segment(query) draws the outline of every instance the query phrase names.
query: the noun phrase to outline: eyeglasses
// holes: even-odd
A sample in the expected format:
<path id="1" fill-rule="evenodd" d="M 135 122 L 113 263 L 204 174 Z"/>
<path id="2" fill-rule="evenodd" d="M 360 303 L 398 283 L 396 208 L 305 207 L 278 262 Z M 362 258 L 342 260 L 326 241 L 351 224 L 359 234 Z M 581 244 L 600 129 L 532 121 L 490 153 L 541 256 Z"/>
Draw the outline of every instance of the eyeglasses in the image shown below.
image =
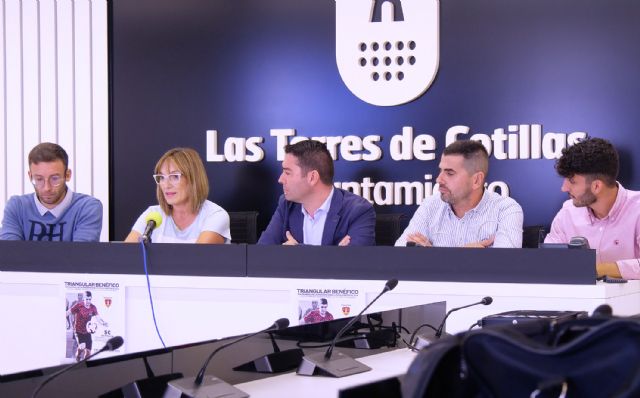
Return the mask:
<path id="1" fill-rule="evenodd" d="M 48 178 L 49 185 L 52 187 L 57 187 L 61 185 L 65 182 L 65 177 L 58 175 L 53 175 Z M 47 180 L 48 179 L 40 176 L 36 176 L 31 179 L 31 182 L 36 188 L 41 189 L 45 186 Z"/>
<path id="2" fill-rule="evenodd" d="M 156 184 L 160 184 L 165 183 L 168 181 L 172 184 L 178 184 L 180 181 L 182 174 L 180 173 L 172 173 L 168 175 L 160 174 L 154 174 L 153 177 L 156 183 Z"/>

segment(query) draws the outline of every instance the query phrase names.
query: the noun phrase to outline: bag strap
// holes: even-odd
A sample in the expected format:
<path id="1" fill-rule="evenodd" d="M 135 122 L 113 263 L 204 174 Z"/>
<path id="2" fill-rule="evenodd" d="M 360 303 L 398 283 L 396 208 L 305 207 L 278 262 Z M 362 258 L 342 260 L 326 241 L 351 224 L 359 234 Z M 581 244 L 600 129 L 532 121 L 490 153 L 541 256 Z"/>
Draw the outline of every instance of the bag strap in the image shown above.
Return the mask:
<path id="1" fill-rule="evenodd" d="M 557 395 L 557 398 L 566 398 L 567 393 L 568 389 L 568 384 L 566 380 L 559 378 L 558 379 L 554 379 L 540 382 L 535 390 L 530 394 L 530 398 L 542 398 L 541 394 L 545 394 L 546 391 L 552 393 L 555 391 L 559 390 L 559 395 Z"/>

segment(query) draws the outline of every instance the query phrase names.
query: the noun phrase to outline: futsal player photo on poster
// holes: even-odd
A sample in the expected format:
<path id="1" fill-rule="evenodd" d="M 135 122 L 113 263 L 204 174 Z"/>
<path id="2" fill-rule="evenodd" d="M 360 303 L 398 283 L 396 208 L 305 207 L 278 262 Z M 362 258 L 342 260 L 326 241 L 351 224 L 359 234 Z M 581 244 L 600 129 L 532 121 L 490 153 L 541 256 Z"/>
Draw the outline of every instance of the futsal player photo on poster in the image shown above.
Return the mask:
<path id="1" fill-rule="evenodd" d="M 67 281 L 64 285 L 65 313 L 65 335 L 66 339 L 63 364 L 82 360 L 101 349 L 110 338 L 116 336 L 124 336 L 124 309 L 124 295 L 119 283 L 113 282 Z M 112 352 L 105 353 L 105 355 L 114 355 L 124 352 L 124 346 Z"/>
<path id="2" fill-rule="evenodd" d="M 310 324 L 353 316 L 353 311 L 358 312 L 364 305 L 364 296 L 357 288 L 315 287 L 313 288 L 298 288 L 294 291 L 296 295 L 296 299 L 298 306 L 298 325 Z"/>

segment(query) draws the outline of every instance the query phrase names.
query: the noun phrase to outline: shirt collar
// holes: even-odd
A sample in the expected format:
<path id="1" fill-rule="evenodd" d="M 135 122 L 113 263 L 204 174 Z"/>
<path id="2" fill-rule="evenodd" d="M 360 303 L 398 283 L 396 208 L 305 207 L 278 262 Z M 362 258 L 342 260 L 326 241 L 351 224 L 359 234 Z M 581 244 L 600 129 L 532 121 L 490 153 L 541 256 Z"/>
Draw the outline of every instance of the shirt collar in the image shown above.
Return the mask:
<path id="1" fill-rule="evenodd" d="M 59 218 L 70 205 L 72 201 L 73 193 L 71 189 L 67 187 L 67 191 L 63 199 L 57 206 L 52 209 L 49 209 L 42 204 L 39 200 L 36 193 L 33 194 L 35 204 L 38 211 L 41 216 L 43 216 L 48 212 L 52 214 L 55 218 Z"/>
<path id="2" fill-rule="evenodd" d="M 488 198 L 488 191 L 487 189 L 483 189 L 483 194 L 480 201 L 478 203 L 474 208 L 469 211 L 470 212 L 475 212 L 479 210 L 484 208 L 489 199 Z"/>
<path id="3" fill-rule="evenodd" d="M 627 196 L 627 192 L 619 182 L 616 182 L 618 187 L 617 195 L 613 205 L 606 217 L 601 220 L 609 219 L 613 220 L 617 219 L 626 201 Z M 595 217 L 592 210 L 587 206 L 587 213 L 590 223 L 592 224 L 599 220 L 599 219 Z"/>
<path id="4" fill-rule="evenodd" d="M 331 202 L 334 192 L 335 187 L 334 189 L 332 186 L 332 189 L 329 194 L 328 196 L 322 204 L 317 210 L 313 218 L 315 218 L 318 214 L 318 212 L 322 212 L 326 213 L 329 211 Z M 304 216 L 307 217 L 311 217 L 304 207 L 305 206 L 301 206 L 301 210 Z"/>
<path id="5" fill-rule="evenodd" d="M 616 199 L 613 206 L 608 215 L 614 219 L 618 218 L 619 215 L 623 208 L 627 198 L 627 192 L 620 183 L 617 182 L 618 188 Z"/>

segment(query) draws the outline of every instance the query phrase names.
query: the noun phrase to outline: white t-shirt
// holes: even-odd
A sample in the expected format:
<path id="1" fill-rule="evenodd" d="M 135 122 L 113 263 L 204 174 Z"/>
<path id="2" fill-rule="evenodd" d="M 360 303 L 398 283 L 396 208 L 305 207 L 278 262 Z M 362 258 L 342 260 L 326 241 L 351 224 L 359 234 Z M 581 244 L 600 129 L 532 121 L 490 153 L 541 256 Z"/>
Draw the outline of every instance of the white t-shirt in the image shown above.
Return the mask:
<path id="1" fill-rule="evenodd" d="M 149 213 L 155 211 L 162 215 L 162 223 L 152 232 L 151 239 L 153 243 L 195 243 L 200 234 L 205 231 L 211 231 L 219 234 L 225 239 L 225 243 L 230 243 L 231 239 L 230 228 L 230 221 L 228 213 L 221 207 L 207 199 L 203 204 L 201 209 L 192 224 L 182 231 L 177 227 L 172 218 L 164 213 L 159 205 L 151 206 L 140 215 L 132 229 L 138 233 L 143 234 L 147 223 L 146 218 Z"/>

